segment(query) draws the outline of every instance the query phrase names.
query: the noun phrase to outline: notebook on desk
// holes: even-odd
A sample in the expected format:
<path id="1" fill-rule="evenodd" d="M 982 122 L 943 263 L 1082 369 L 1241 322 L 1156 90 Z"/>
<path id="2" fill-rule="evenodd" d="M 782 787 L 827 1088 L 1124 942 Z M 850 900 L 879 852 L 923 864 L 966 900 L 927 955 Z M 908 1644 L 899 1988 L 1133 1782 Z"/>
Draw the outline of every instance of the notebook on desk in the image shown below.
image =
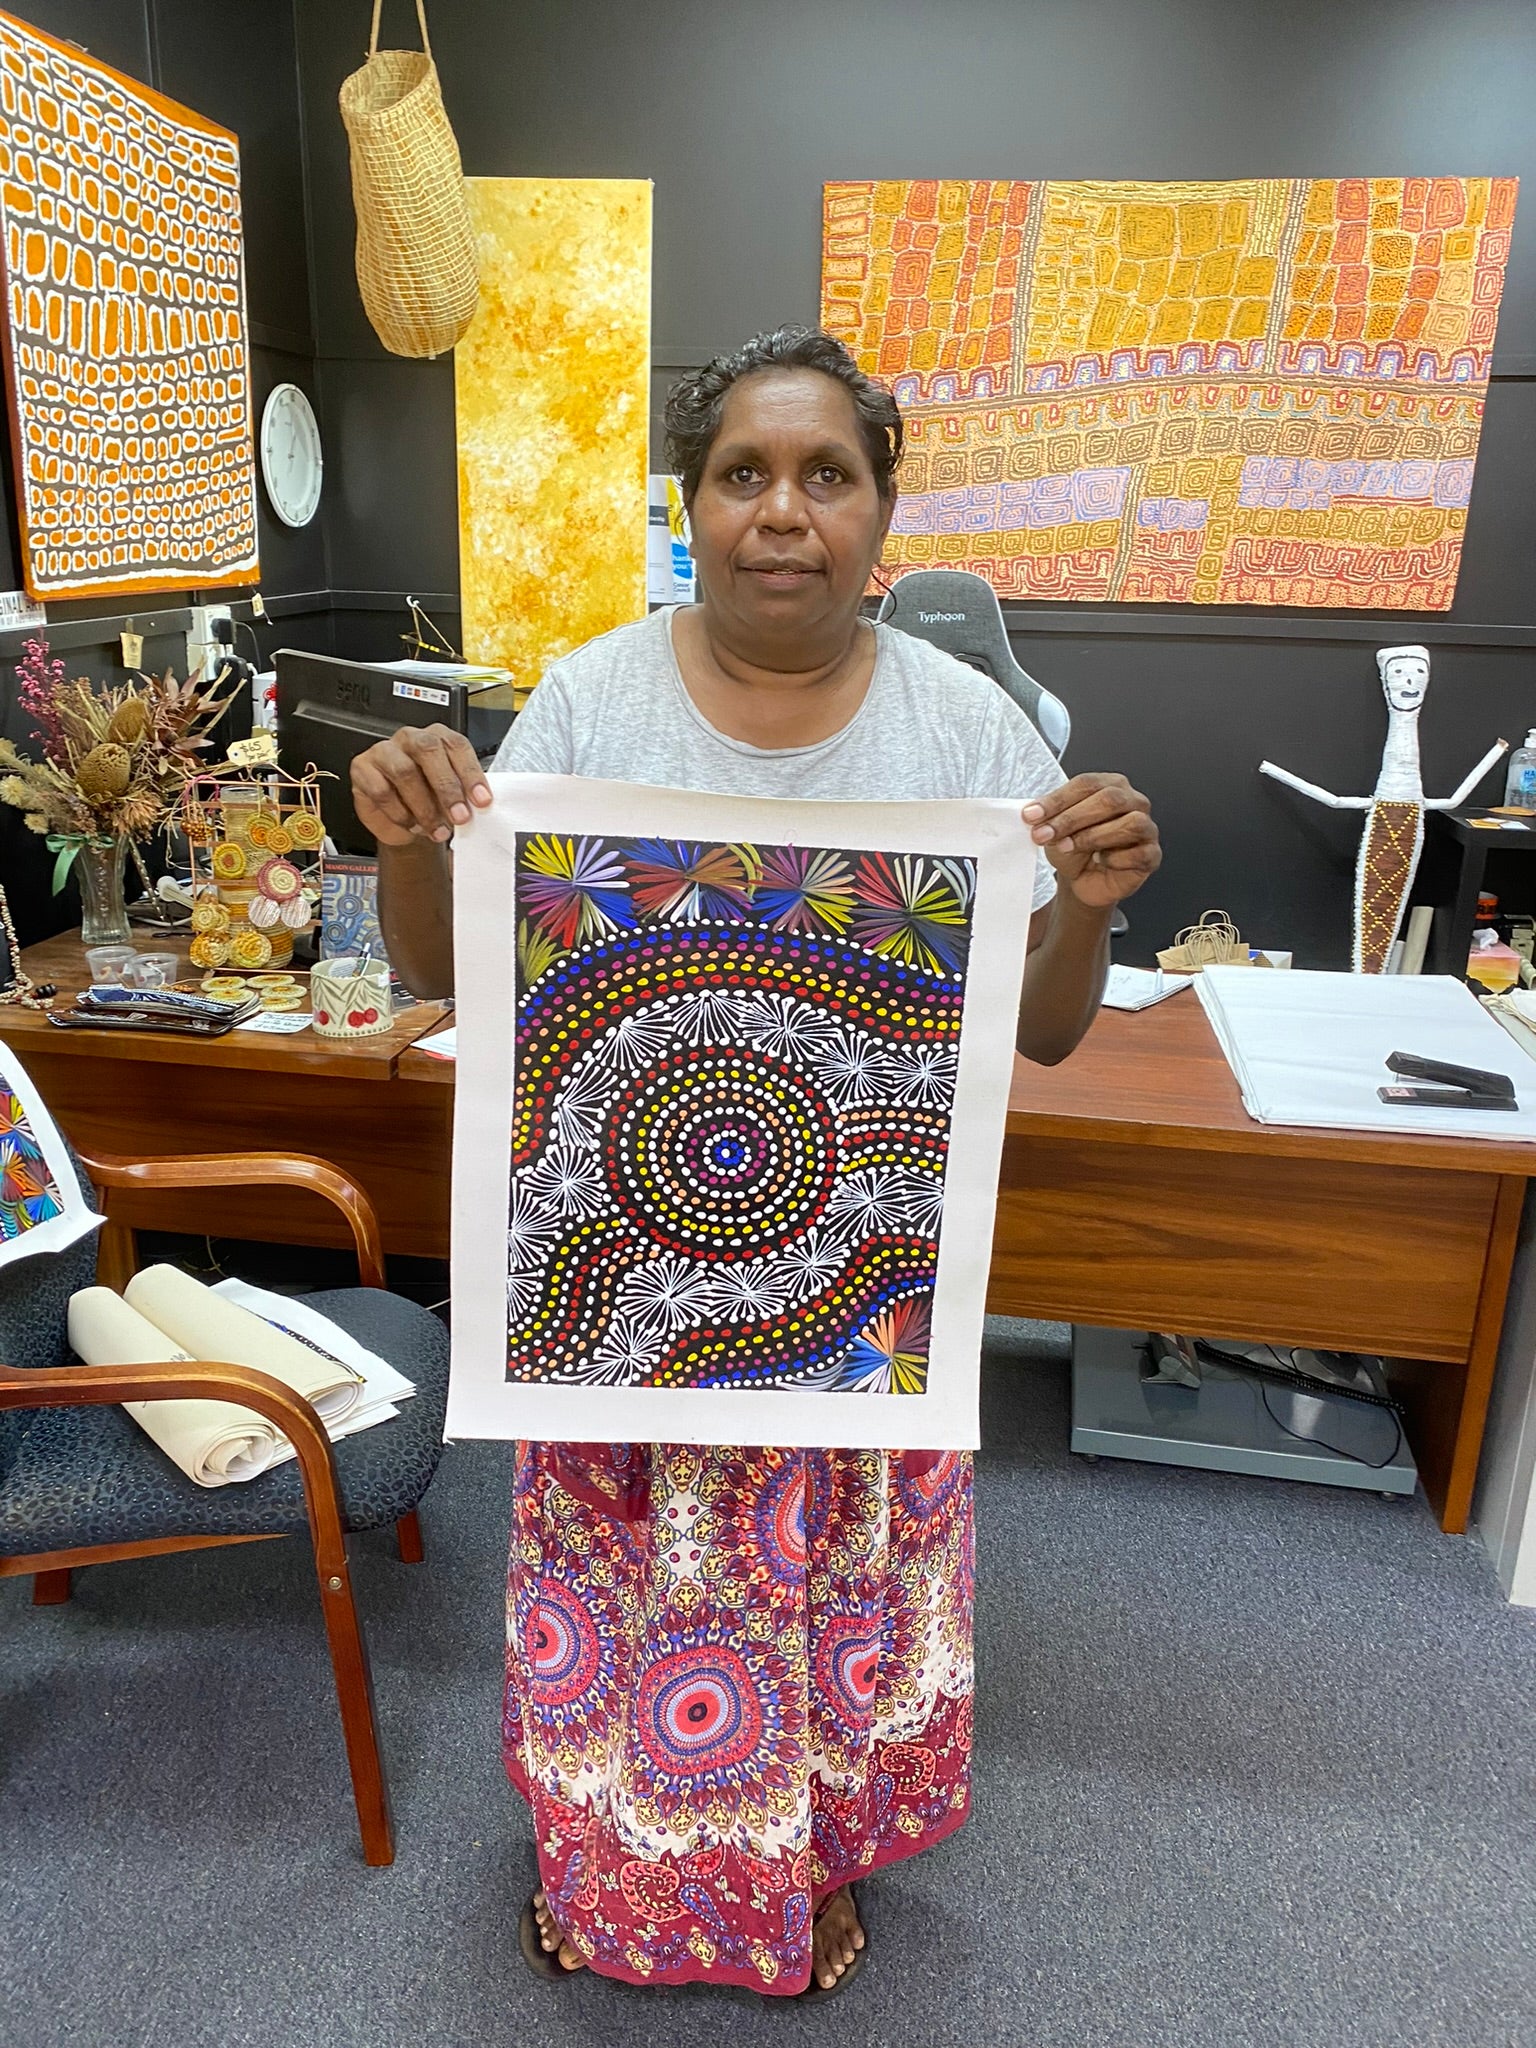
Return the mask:
<path id="1" fill-rule="evenodd" d="M 1245 1110 L 1260 1123 L 1536 1142 L 1536 1063 L 1490 1018 L 1464 984 L 1450 977 L 1376 976 L 1298 971 L 1262 975 L 1243 968 L 1210 968 L 1197 980 L 1198 997 L 1241 1089 Z M 1385 1063 L 1398 1050 L 1508 1075 L 1516 1093 L 1516 1111 L 1496 1114 L 1471 1109 L 1381 1102 L 1376 1091 L 1393 1078 Z"/>

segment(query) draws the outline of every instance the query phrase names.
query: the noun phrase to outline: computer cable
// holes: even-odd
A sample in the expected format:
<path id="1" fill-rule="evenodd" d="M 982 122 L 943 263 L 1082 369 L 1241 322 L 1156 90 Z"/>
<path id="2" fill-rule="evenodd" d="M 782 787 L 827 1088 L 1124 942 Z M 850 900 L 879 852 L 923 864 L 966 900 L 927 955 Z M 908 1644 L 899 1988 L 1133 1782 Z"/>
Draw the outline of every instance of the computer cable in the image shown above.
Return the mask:
<path id="1" fill-rule="evenodd" d="M 1195 1339 L 1197 1351 L 1252 1381 L 1270 1420 L 1283 1433 L 1294 1440 L 1328 1450 L 1331 1454 L 1377 1472 L 1395 1463 L 1404 1443 L 1400 1404 L 1393 1398 L 1329 1381 L 1282 1362 L 1274 1346 L 1264 1346 L 1275 1363 L 1268 1364 L 1227 1351 L 1207 1339 Z M 1274 1411 L 1265 1382 L 1282 1384 L 1294 1391 L 1319 1396 L 1337 1395 L 1364 1405 L 1387 1409 L 1393 1416 L 1396 1436 L 1391 1450 L 1383 1460 L 1371 1460 L 1325 1439 L 1293 1429 Z"/>

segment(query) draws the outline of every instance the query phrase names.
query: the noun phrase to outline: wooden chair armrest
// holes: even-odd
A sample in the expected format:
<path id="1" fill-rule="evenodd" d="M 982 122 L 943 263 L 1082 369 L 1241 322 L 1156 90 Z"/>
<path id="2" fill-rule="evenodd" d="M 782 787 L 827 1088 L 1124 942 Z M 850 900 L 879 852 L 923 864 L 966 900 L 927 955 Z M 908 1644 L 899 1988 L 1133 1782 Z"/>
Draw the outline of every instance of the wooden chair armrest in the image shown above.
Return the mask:
<path id="1" fill-rule="evenodd" d="M 290 1439 L 297 1453 L 316 1562 L 329 1591 L 346 1584 L 346 1558 L 332 1445 L 311 1403 L 282 1381 L 258 1369 L 226 1362 L 178 1361 L 164 1363 L 23 1369 L 0 1366 L 0 1412 L 10 1409 L 115 1404 L 164 1400 L 207 1400 L 237 1403 L 262 1415 Z"/>
<path id="2" fill-rule="evenodd" d="M 139 1160 L 116 1155 L 78 1153 L 88 1175 L 99 1189 L 127 1188 L 156 1189 L 282 1185 L 304 1188 L 331 1202 L 346 1216 L 354 1237 L 361 1285 L 383 1289 L 386 1285 L 381 1241 L 376 1212 L 365 1191 L 337 1168 L 320 1159 L 304 1155 L 277 1153 L 245 1153 L 178 1156 Z"/>

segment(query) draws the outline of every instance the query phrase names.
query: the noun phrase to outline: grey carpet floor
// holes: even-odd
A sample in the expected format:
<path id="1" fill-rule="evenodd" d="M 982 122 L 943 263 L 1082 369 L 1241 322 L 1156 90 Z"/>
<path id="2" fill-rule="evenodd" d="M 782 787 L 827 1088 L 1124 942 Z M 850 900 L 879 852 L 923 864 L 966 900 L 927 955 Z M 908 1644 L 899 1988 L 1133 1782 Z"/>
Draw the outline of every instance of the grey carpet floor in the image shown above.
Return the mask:
<path id="1" fill-rule="evenodd" d="M 1536 1616 L 1506 1607 L 1476 1545 L 1441 1536 L 1423 1503 L 1119 1463 L 1082 1464 L 1067 1453 L 1064 1331 L 1012 1324 L 991 1331 L 980 1473 L 976 1810 L 968 1830 L 867 1887 L 871 1958 L 857 1985 L 823 2011 L 627 1989 L 589 1976 L 555 1987 L 534 1980 L 519 1959 L 514 1926 L 534 1869 L 528 1820 L 499 1773 L 496 1733 L 507 1453 L 489 1445 L 452 1448 L 423 1508 L 427 1564 L 401 1567 L 382 1535 L 359 1540 L 357 1574 L 392 1785 L 399 1855 L 388 1872 L 361 1866 L 308 1556 L 291 1543 L 108 1566 L 81 1575 L 70 1607 L 33 1611 L 23 1581 L 0 1584 L 0 2036 L 9 2048 L 489 2048 L 838 2042 L 842 2048 L 1393 2048 L 1518 2048 L 1536 2041 L 1536 1833 L 1531 1792 Z"/>

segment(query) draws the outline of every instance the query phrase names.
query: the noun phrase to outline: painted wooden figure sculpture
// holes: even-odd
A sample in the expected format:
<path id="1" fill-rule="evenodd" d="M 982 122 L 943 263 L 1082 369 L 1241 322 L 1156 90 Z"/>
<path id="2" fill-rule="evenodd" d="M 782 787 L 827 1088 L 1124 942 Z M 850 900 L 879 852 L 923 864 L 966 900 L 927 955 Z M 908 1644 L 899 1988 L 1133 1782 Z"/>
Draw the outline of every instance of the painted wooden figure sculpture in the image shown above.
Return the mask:
<path id="1" fill-rule="evenodd" d="M 1367 796 L 1338 796 L 1264 760 L 1259 771 L 1331 808 L 1367 812 L 1356 869 L 1352 967 L 1358 973 L 1384 973 L 1408 899 L 1423 843 L 1425 810 L 1450 810 L 1461 803 L 1509 745 L 1500 738 L 1451 796 L 1435 800 L 1423 797 L 1417 722 L 1429 683 L 1430 657 L 1424 645 L 1405 645 L 1378 650 L 1376 659 L 1389 711 L 1389 725 L 1375 790 Z"/>

